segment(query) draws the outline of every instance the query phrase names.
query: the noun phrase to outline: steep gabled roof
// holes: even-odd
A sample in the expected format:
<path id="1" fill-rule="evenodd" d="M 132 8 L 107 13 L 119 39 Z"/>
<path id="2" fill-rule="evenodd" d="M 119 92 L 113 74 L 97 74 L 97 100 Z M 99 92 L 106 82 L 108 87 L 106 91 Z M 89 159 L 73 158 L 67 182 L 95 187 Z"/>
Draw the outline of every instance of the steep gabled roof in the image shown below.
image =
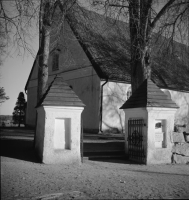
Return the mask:
<path id="1" fill-rule="evenodd" d="M 130 44 L 128 23 L 120 21 L 116 21 L 94 12 L 85 9 L 77 5 L 76 5 L 66 14 L 66 19 L 79 42 L 92 64 L 95 70 L 100 78 L 118 82 L 131 83 L 130 53 Z M 152 57 L 152 72 L 151 77 L 152 79 L 158 87 L 172 90 L 189 92 L 189 47 L 174 41 L 174 48 L 171 46 L 167 52 L 169 41 L 164 38 L 164 37 L 153 34 Z M 51 49 L 53 49 L 56 43 L 58 33 L 54 27 L 52 31 L 53 35 L 51 45 Z M 27 88 L 28 80 L 25 88 Z"/>
<path id="2" fill-rule="evenodd" d="M 28 78 L 24 89 L 25 90 L 25 94 L 27 89 L 27 88 L 31 77 L 34 70 L 34 68 L 36 64 L 37 60 L 37 56 L 39 52 L 40 51 L 38 51 L 35 59 L 33 64 Z"/>
<path id="3" fill-rule="evenodd" d="M 64 82 L 62 77 L 56 76 L 49 86 L 46 92 L 43 96 L 40 101 L 36 107 L 41 106 L 39 105 L 58 106 L 64 106 L 79 107 L 83 107 L 85 106 L 83 103 L 71 88 Z"/>
<path id="4" fill-rule="evenodd" d="M 97 73 L 101 79 L 107 79 L 120 82 L 131 83 L 130 68 L 130 49 L 128 31 L 128 27 L 123 25 L 126 24 L 118 20 L 115 24 L 115 21 L 111 19 L 107 19 L 103 16 L 91 11 L 86 10 L 80 7 L 75 6 L 67 15 L 66 18 L 69 24 L 77 38 L 91 62 Z"/>
<path id="5" fill-rule="evenodd" d="M 130 98 L 124 103 L 120 109 L 139 108 L 152 107 L 171 108 L 178 108 L 178 106 L 173 102 L 171 98 L 159 89 L 150 79 L 146 79 L 136 90 Z"/>
<path id="6" fill-rule="evenodd" d="M 131 83 L 130 54 L 130 44 L 128 23 L 111 19 L 104 16 L 77 6 L 75 6 L 67 15 L 67 19 L 72 29 L 79 41 L 81 45 L 91 61 L 97 73 L 101 79 L 107 79 L 120 82 Z M 158 87 L 180 91 L 189 91 L 189 47 L 186 46 L 177 42 L 174 42 L 174 46 L 167 47 L 170 41 L 165 38 L 154 33 L 153 37 L 152 54 L 152 79 Z"/>

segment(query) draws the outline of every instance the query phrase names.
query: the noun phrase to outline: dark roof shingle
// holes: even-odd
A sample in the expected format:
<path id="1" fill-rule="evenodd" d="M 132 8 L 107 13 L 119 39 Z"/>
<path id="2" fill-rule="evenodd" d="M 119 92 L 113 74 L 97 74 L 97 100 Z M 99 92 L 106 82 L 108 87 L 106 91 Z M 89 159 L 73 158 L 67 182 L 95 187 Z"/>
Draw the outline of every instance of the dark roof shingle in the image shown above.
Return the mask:
<path id="1" fill-rule="evenodd" d="M 36 107 L 40 106 L 40 105 L 59 106 L 64 106 L 79 107 L 83 107 L 85 106 L 83 103 L 71 88 L 63 81 L 62 77 L 56 76 L 49 86 L 46 92 L 41 99 Z"/>
<path id="2" fill-rule="evenodd" d="M 172 108 L 178 108 L 178 107 L 172 100 L 172 99 L 159 89 L 150 79 L 146 79 L 136 90 L 130 98 L 124 103 L 120 109 L 138 108 L 141 107 L 153 107 Z"/>
<path id="3" fill-rule="evenodd" d="M 130 41 L 128 24 L 122 21 L 116 21 L 94 12 L 85 9 L 75 4 L 66 15 L 66 19 L 86 54 L 90 60 L 99 77 L 102 79 L 107 79 L 118 82 L 131 83 L 130 52 Z M 169 41 L 165 37 L 159 36 L 154 33 L 153 35 L 152 56 L 152 72 L 151 77 L 158 87 L 168 89 L 179 91 L 189 92 L 189 47 L 177 42 L 174 42 L 174 47 L 167 48 L 169 45 Z M 59 33 L 54 26 L 52 32 L 53 32 L 51 40 L 51 50 L 56 46 Z M 25 87 L 25 91 L 27 89 L 28 81 Z"/>
<path id="4" fill-rule="evenodd" d="M 131 83 L 130 54 L 130 44 L 128 23 L 120 21 L 116 21 L 94 12 L 90 11 L 76 5 L 67 15 L 66 17 L 72 29 L 91 61 L 97 73 L 101 79 L 106 79 L 128 83 Z M 158 87 L 180 91 L 189 91 L 189 47 L 186 46 L 177 42 L 174 42 L 174 46 L 167 48 L 169 45 L 169 40 L 154 33 L 153 35 L 152 56 L 152 79 Z"/>

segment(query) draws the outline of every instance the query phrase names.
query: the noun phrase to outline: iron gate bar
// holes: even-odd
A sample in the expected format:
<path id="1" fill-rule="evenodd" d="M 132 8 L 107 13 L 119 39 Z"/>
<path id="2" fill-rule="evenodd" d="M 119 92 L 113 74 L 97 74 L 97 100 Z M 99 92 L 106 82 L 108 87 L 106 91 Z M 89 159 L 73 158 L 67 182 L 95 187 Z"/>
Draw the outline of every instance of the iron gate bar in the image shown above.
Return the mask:
<path id="1" fill-rule="evenodd" d="M 144 123 L 143 119 L 132 119 L 128 120 L 128 139 L 127 137 L 128 145 L 128 151 L 129 157 L 130 159 L 134 159 L 140 162 L 143 162 L 145 158 L 143 143 L 143 129 Z"/>

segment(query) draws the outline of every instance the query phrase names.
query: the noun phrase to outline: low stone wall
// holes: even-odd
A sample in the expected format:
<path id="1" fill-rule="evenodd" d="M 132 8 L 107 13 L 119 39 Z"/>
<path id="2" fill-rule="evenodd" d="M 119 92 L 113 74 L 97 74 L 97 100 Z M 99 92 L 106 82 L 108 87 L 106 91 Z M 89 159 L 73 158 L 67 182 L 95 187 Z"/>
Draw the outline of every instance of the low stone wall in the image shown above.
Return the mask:
<path id="1" fill-rule="evenodd" d="M 171 135 L 173 135 L 173 139 L 172 143 L 173 141 L 172 154 L 172 163 L 179 164 L 189 164 L 189 143 L 185 141 L 183 134 L 184 133 L 179 133 L 175 132 Z"/>

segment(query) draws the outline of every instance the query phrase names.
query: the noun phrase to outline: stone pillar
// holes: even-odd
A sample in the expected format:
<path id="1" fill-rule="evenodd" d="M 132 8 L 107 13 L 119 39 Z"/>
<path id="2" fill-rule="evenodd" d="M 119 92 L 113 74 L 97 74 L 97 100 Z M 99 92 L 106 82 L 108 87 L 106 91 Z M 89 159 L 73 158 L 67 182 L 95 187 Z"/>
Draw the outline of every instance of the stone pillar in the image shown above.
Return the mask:
<path id="1" fill-rule="evenodd" d="M 57 76 L 52 82 L 48 88 L 46 92 L 39 102 L 37 106 L 37 123 L 35 143 L 35 151 L 42 163 L 48 164 L 63 163 L 63 164 L 80 163 L 81 161 L 80 145 L 81 129 L 81 114 L 85 106 L 75 93 L 62 79 L 63 78 Z"/>
<path id="2" fill-rule="evenodd" d="M 172 134 L 174 130 L 174 116 L 178 106 L 168 97 L 150 80 L 146 79 L 141 85 L 134 93 L 123 105 L 120 109 L 124 109 L 125 115 L 125 151 L 132 160 L 138 160 L 142 163 L 148 164 L 152 164 L 171 163 L 172 152 L 172 145 L 173 147 L 172 138 Z M 128 121 L 133 119 L 134 120 L 139 119 L 143 119 L 143 124 L 141 129 L 136 127 L 136 129 L 132 124 L 132 129 L 129 129 Z M 144 152 L 144 158 L 140 159 L 133 154 L 137 154 L 139 158 Z M 140 136 L 139 132 L 142 133 L 142 141 L 141 143 Z M 130 131 L 130 135 L 128 138 L 128 130 Z M 141 149 L 138 144 L 138 142 L 142 147 Z"/>
<path id="3" fill-rule="evenodd" d="M 81 121 L 81 114 L 84 108 L 80 107 L 65 107 L 45 106 L 41 106 L 37 108 L 38 118 L 37 124 L 36 141 L 35 148 L 38 153 L 40 159 L 42 163 L 49 164 L 62 163 L 64 164 L 79 163 L 81 162 L 80 143 Z"/>
<path id="4" fill-rule="evenodd" d="M 147 133 L 146 131 L 147 137 L 147 149 L 146 160 L 146 164 L 156 164 L 167 163 L 171 163 L 172 152 L 172 134 L 174 130 L 174 116 L 177 109 L 173 108 L 164 108 L 151 107 L 147 108 Z"/>

